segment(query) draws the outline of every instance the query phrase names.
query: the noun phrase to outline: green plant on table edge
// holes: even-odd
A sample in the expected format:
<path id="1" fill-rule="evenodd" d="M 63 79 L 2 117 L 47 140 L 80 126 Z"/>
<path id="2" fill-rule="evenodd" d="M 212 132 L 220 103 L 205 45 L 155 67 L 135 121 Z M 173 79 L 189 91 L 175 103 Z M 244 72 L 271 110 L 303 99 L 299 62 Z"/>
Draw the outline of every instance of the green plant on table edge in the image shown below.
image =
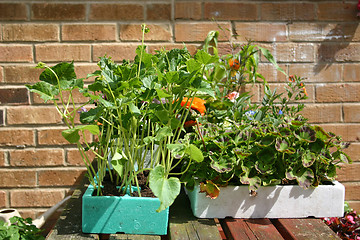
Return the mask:
<path id="1" fill-rule="evenodd" d="M 20 217 L 15 216 L 10 219 L 10 224 L 8 224 L 2 221 L 0 221 L 0 239 L 5 240 L 40 240 L 45 239 L 41 234 L 42 230 L 37 228 L 35 225 L 32 225 L 32 220 L 33 219 L 29 218 L 24 219 Z"/>

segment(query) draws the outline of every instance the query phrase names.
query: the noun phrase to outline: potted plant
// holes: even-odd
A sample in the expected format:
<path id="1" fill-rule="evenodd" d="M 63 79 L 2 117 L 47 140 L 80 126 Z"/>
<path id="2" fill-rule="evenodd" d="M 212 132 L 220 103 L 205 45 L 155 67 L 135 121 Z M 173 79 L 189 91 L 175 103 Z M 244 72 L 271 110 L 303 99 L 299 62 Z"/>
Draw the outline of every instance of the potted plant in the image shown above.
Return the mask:
<path id="1" fill-rule="evenodd" d="M 276 90 L 271 90 L 268 83 L 257 71 L 258 61 L 260 51 L 277 68 L 284 73 L 277 65 L 269 52 L 250 43 L 242 46 L 237 54 L 225 56 L 214 69 L 224 69 L 223 78 L 218 78 L 219 82 L 213 85 L 216 97 L 206 97 L 206 114 L 197 118 L 197 124 L 187 136 L 191 143 L 203 151 L 204 161 L 197 163 L 183 160 L 183 168 L 188 170 L 180 178 L 186 185 L 195 216 L 203 218 L 222 218 L 229 216 L 240 218 L 266 218 L 303 217 L 313 216 L 320 217 L 343 215 L 344 186 L 335 181 L 337 167 L 343 162 L 352 162 L 344 150 L 349 144 L 342 142 L 341 138 L 325 131 L 319 126 L 310 124 L 300 113 L 304 106 L 300 101 L 308 97 L 301 78 L 289 75 L 289 82 L 285 83 L 285 90 L 280 93 Z M 256 81 L 261 78 L 263 93 L 261 103 L 253 102 L 249 94 L 241 91 L 244 84 Z"/>
<path id="2" fill-rule="evenodd" d="M 31 91 L 37 93 L 46 101 L 52 101 L 68 128 L 61 133 L 69 142 L 76 144 L 85 164 L 90 184 L 83 196 L 82 213 L 82 221 L 83 233 L 114 233 L 119 232 L 139 234 L 151 234 L 162 235 L 167 234 L 168 209 L 180 191 L 180 180 L 175 176 L 183 173 L 171 173 L 176 166 L 181 164 L 184 157 L 189 161 L 201 162 L 203 158 L 201 151 L 184 137 L 184 125 L 190 113 L 191 106 L 197 93 L 209 91 L 210 85 L 203 76 L 204 72 L 217 58 L 200 49 L 193 57 L 186 49 L 161 50 L 153 54 L 147 53 L 144 41 L 136 50 L 136 56 L 132 62 L 124 60 L 121 64 L 114 63 L 110 57 L 101 57 L 98 65 L 100 69 L 87 77 L 95 76 L 95 82 L 85 86 L 82 79 L 76 79 L 73 63 L 60 63 L 52 67 L 40 62 L 37 66 L 46 70 L 40 75 L 40 82 L 26 87 Z M 78 91 L 89 100 L 80 106 L 73 101 L 73 91 Z M 123 196 L 108 196 L 108 182 L 117 187 L 116 192 Z M 94 167 L 88 156 L 89 151 L 96 155 L 96 163 Z M 87 138 L 86 130 L 94 135 L 95 141 Z M 77 124 L 75 119 L 79 111 L 81 124 Z M 145 197 L 146 191 L 151 193 L 157 198 Z M 149 30 L 143 24 L 143 36 Z M 172 153 L 182 151 L 181 157 Z"/>

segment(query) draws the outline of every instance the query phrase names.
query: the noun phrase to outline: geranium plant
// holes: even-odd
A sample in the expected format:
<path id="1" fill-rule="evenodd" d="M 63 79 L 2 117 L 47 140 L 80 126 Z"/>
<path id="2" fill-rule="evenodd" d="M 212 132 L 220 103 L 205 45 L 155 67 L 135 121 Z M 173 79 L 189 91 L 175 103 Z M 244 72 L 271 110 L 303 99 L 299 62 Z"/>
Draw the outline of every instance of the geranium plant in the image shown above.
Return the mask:
<path id="1" fill-rule="evenodd" d="M 100 69 L 87 77 L 96 77 L 95 82 L 85 86 L 83 80 L 76 77 L 73 63 L 64 62 L 51 67 L 39 62 L 38 67 L 46 69 L 40 76 L 40 82 L 26 87 L 31 91 L 37 93 L 46 101 L 52 101 L 68 128 L 62 134 L 69 142 L 77 145 L 86 167 L 90 183 L 97 189 L 97 195 L 102 195 L 102 187 L 106 173 L 120 187 L 119 191 L 125 193 L 135 191 L 141 196 L 137 176 L 145 171 L 150 171 L 149 180 L 149 186 L 154 194 L 160 199 L 161 204 L 158 210 L 162 210 L 171 205 L 180 191 L 180 182 L 175 173 L 170 174 L 175 167 L 180 164 L 185 157 L 188 162 L 201 162 L 203 158 L 202 152 L 184 136 L 184 126 L 190 117 L 196 94 L 202 93 L 213 95 L 210 82 L 205 76 L 207 71 L 220 59 L 200 49 L 193 57 L 186 49 L 161 50 L 153 54 L 147 53 L 144 43 L 136 49 L 136 56 L 132 62 L 125 60 L 120 64 L 113 62 L 110 57 L 101 57 L 98 65 Z M 81 105 L 75 103 L 73 97 L 73 91 L 78 91 L 89 100 Z M 88 156 L 88 152 L 95 154 L 97 166 L 93 168 L 92 161 Z M 85 130 L 95 135 L 95 141 L 86 138 Z M 77 111 L 82 111 L 80 118 L 81 124 L 77 124 L 76 120 Z M 143 35 L 148 29 L 143 25 Z"/>
<path id="2" fill-rule="evenodd" d="M 289 77 L 289 82 L 284 83 L 285 89 L 280 92 L 276 89 L 271 90 L 266 80 L 257 72 L 258 62 L 260 52 L 282 72 L 275 62 L 271 54 L 266 50 L 249 43 L 241 47 L 237 54 L 226 56 L 216 69 L 225 69 L 222 78 L 216 78 L 220 82 L 214 85 L 215 97 L 206 97 L 206 115 L 198 117 L 198 124 L 188 136 L 192 143 L 203 151 L 204 161 L 199 163 L 185 162 L 183 168 L 188 169 L 182 176 L 181 180 L 186 183 L 187 188 L 192 189 L 194 185 L 200 183 L 200 189 L 212 198 L 216 198 L 220 192 L 220 186 L 244 184 L 249 186 L 250 191 L 255 192 L 261 186 L 284 184 L 297 184 L 304 188 L 314 187 L 336 179 L 336 169 L 341 162 L 351 162 L 350 157 L 342 151 L 349 145 L 342 142 L 341 138 L 332 133 L 325 132 L 320 126 L 312 125 L 300 114 L 304 106 L 300 101 L 307 98 L 306 90 L 301 78 L 294 76 Z M 251 97 L 248 93 L 240 91 L 242 85 L 255 82 L 261 82 L 263 93 L 262 102 L 252 102 Z"/>

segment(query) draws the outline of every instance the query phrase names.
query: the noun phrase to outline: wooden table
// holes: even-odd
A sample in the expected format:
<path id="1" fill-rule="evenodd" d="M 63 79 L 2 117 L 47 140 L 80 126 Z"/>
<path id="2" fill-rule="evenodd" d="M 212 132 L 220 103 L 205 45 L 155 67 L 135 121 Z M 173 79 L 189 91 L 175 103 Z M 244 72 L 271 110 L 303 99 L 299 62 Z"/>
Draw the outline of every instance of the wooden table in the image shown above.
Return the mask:
<path id="1" fill-rule="evenodd" d="M 142 239 L 153 240 L 165 240 L 169 239 L 176 240 L 210 240 L 233 239 L 258 239 L 262 240 L 281 239 L 340 239 L 319 219 L 234 219 L 230 218 L 222 219 L 198 219 L 194 217 L 191 211 L 189 201 L 184 193 L 180 194 L 170 209 L 168 236 L 135 235 L 121 234 L 102 235 L 94 234 L 83 234 L 81 231 L 81 197 L 86 188 L 82 188 L 75 191 L 54 227 L 49 233 L 46 239 L 51 240 L 67 240 L 76 239 L 80 240 L 95 239 L 131 239 L 138 240 Z"/>

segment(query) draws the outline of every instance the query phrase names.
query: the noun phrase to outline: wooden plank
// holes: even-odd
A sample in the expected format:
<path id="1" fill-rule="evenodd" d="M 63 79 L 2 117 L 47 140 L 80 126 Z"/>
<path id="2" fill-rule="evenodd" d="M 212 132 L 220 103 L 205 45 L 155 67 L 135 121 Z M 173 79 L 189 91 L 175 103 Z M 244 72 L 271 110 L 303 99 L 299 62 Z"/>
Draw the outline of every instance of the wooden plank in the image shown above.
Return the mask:
<path id="1" fill-rule="evenodd" d="M 249 227 L 256 237 L 258 239 L 278 240 L 283 240 L 283 238 L 276 228 L 271 222 L 269 219 L 247 219 L 245 221 Z"/>
<path id="2" fill-rule="evenodd" d="M 245 221 L 245 219 L 240 219 L 226 218 L 221 220 L 220 221 L 221 225 L 225 234 L 227 239 L 232 240 L 236 239 L 247 240 L 254 240 L 258 239 L 256 237 L 249 227 Z"/>
<path id="3" fill-rule="evenodd" d="M 341 239 L 320 219 L 312 219 L 307 218 L 303 219 L 283 219 L 273 220 L 273 223 L 277 226 L 282 226 L 282 230 L 279 231 L 285 230 L 287 232 L 283 234 L 291 237 L 290 239 L 302 240 L 311 239 Z"/>
<path id="4" fill-rule="evenodd" d="M 173 240 L 204 240 L 202 239 L 211 240 L 218 240 L 222 239 L 219 232 L 214 219 L 198 219 L 193 216 L 190 206 L 190 202 L 183 190 L 170 208 L 169 233 L 169 238 Z"/>

